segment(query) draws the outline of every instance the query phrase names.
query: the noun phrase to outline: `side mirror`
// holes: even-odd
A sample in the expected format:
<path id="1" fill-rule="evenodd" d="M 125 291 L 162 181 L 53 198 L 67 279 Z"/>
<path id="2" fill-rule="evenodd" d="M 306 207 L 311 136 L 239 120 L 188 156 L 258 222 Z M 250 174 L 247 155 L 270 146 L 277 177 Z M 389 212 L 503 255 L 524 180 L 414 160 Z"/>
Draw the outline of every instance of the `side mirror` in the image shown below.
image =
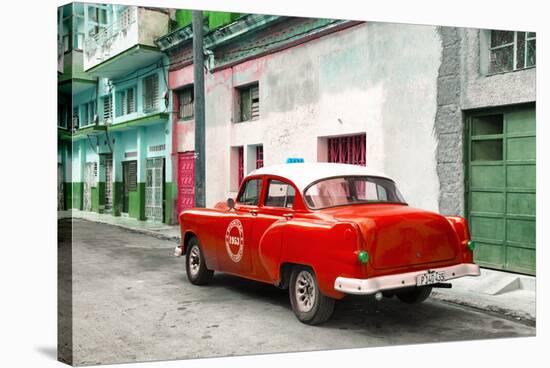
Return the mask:
<path id="1" fill-rule="evenodd" d="M 228 198 L 226 202 L 227 206 L 228 206 L 229 210 L 234 209 L 235 205 L 235 202 L 233 198 Z"/>

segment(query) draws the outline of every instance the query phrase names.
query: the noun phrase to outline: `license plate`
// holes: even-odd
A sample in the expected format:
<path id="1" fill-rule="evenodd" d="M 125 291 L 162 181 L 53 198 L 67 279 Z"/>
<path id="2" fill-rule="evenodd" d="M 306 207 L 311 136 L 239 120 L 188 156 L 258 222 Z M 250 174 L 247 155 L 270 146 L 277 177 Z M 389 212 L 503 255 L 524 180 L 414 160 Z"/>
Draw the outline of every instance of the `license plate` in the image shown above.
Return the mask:
<path id="1" fill-rule="evenodd" d="M 421 286 L 433 284 L 445 281 L 445 277 L 443 272 L 429 272 L 422 274 L 418 275 L 416 280 L 417 282 L 417 286 Z"/>

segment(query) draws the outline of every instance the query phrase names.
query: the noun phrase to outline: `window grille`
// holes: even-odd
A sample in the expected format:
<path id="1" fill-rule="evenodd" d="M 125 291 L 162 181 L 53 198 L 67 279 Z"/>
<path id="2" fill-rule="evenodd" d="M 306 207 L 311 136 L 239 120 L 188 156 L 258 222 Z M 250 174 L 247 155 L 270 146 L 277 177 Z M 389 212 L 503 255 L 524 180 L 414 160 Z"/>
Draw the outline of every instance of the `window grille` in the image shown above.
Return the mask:
<path id="1" fill-rule="evenodd" d="M 366 134 L 362 134 L 358 135 L 350 136 L 333 137 L 328 139 L 328 162 L 340 163 L 344 163 L 365 166 L 366 164 Z"/>
<path id="2" fill-rule="evenodd" d="M 148 76 L 143 79 L 144 95 L 144 111 L 147 112 L 155 110 L 158 108 L 159 98 L 159 83 L 157 74 L 153 74 Z"/>
<path id="3" fill-rule="evenodd" d="M 165 150 L 165 144 L 161 144 L 159 145 L 149 146 L 149 152 L 161 152 Z"/>
<path id="4" fill-rule="evenodd" d="M 260 168 L 264 166 L 263 159 L 263 147 L 264 146 L 260 145 L 256 147 L 256 169 Z"/>
<path id="5" fill-rule="evenodd" d="M 137 151 L 132 151 L 130 152 L 125 152 L 124 154 L 125 158 L 128 158 L 137 157 Z"/>
<path id="6" fill-rule="evenodd" d="M 193 87 L 189 87 L 179 92 L 179 119 L 183 120 L 192 119 L 194 116 L 194 92 Z"/>

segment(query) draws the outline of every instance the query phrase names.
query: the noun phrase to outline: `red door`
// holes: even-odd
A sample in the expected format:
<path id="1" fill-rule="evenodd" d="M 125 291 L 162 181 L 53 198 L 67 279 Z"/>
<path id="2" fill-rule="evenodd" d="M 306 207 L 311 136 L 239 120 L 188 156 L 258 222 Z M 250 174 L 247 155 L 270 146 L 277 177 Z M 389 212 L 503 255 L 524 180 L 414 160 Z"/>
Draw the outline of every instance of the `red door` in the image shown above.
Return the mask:
<path id="1" fill-rule="evenodd" d="M 194 151 L 178 153 L 178 213 L 186 209 L 193 208 L 195 204 L 195 164 Z"/>

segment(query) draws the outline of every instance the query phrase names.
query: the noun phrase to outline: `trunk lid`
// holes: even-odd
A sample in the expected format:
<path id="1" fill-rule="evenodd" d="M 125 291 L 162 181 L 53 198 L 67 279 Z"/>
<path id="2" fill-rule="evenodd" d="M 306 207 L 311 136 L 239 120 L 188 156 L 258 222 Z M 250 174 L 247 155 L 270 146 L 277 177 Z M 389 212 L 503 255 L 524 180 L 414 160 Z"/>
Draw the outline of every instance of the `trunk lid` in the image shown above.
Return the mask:
<path id="1" fill-rule="evenodd" d="M 447 219 L 439 214 L 398 204 L 367 204 L 338 207 L 322 211 L 333 216 L 335 220 L 350 221 L 358 224 L 366 244 L 365 248 L 370 255 L 370 263 L 373 268 L 380 270 L 440 262 L 454 259 L 459 251 L 460 242 L 453 228 Z"/>

